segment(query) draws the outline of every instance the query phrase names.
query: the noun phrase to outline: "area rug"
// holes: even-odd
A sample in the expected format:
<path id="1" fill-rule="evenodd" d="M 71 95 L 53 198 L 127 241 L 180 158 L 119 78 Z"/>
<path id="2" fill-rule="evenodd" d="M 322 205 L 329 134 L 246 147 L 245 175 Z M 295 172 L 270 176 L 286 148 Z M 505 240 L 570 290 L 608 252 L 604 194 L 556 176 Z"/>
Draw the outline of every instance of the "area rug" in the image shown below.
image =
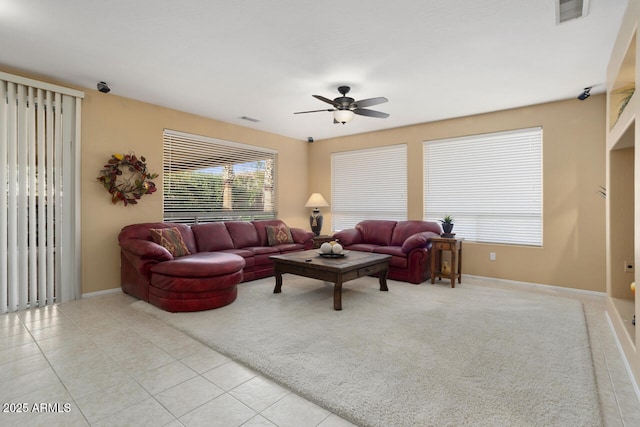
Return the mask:
<path id="1" fill-rule="evenodd" d="M 389 292 L 379 292 L 377 278 L 364 278 L 349 282 L 343 288 L 343 311 L 333 311 L 333 284 L 286 274 L 281 294 L 273 294 L 274 278 L 240 284 L 237 302 L 212 311 L 189 313 L 168 313 L 142 302 L 135 302 L 136 306 L 233 359 L 259 372 L 307 399 L 356 424 L 366 426 L 601 426 L 602 422 L 584 313 L 581 303 L 570 299 L 463 283 L 454 289 L 444 284 L 420 285 L 389 281 Z"/>

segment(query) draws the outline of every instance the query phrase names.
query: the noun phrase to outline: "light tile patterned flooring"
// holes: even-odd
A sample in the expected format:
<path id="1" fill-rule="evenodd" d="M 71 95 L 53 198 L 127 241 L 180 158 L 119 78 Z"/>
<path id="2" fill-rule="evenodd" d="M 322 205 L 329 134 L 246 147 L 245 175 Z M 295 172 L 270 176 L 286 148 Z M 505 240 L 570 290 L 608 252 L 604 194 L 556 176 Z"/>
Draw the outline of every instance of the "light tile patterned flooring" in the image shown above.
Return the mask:
<path id="1" fill-rule="evenodd" d="M 0 316 L 0 425 L 57 426 L 255 426 L 336 427 L 354 425 L 287 390 L 154 318 L 129 306 L 136 300 L 119 292 Z M 466 276 L 462 283 L 514 288 L 579 299 L 585 306 L 597 383 L 606 426 L 640 426 L 640 404 L 628 376 L 606 318 L 605 297 L 487 280 Z"/>

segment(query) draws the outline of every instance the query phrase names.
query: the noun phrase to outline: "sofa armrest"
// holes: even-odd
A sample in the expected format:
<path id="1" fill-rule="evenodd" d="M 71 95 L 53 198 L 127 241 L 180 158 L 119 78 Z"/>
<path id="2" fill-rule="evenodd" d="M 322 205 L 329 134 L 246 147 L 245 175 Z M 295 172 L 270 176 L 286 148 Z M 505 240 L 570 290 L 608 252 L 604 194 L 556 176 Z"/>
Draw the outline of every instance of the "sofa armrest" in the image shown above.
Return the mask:
<path id="1" fill-rule="evenodd" d="M 333 235 L 333 238 L 339 241 L 342 246 L 350 246 L 350 245 L 362 243 L 362 235 L 359 230 L 355 229 L 347 229 L 338 232 Z"/>
<path id="2" fill-rule="evenodd" d="M 306 244 L 312 240 L 315 235 L 313 232 L 299 228 L 295 228 L 291 227 L 290 230 L 293 239 L 295 243 L 302 244 Z"/>
<path id="3" fill-rule="evenodd" d="M 170 252 L 167 249 L 160 245 L 150 241 L 139 239 L 130 239 L 120 242 L 120 245 L 123 250 L 143 259 L 154 259 L 158 261 L 166 261 L 174 259 Z"/>
<path id="4" fill-rule="evenodd" d="M 431 237 L 439 237 L 439 234 L 429 231 L 424 232 L 416 233 L 405 240 L 402 246 L 403 253 L 408 253 L 412 250 L 416 248 L 430 248 L 430 241 Z"/>

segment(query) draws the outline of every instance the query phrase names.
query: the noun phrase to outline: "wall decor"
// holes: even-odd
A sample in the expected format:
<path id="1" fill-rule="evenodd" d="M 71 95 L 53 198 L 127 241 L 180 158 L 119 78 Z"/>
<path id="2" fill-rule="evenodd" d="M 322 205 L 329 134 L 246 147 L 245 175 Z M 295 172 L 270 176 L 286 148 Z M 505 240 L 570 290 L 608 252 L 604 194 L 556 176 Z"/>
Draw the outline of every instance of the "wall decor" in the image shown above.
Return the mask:
<path id="1" fill-rule="evenodd" d="M 146 160 L 144 156 L 136 157 L 135 153 L 124 154 L 114 153 L 108 161 L 97 178 L 111 195 L 111 200 L 114 205 L 121 201 L 127 206 L 129 204 L 137 204 L 137 200 L 146 194 L 154 193 L 157 189 L 154 182 L 152 180 L 158 177 L 158 173 L 150 173 L 147 169 Z"/>

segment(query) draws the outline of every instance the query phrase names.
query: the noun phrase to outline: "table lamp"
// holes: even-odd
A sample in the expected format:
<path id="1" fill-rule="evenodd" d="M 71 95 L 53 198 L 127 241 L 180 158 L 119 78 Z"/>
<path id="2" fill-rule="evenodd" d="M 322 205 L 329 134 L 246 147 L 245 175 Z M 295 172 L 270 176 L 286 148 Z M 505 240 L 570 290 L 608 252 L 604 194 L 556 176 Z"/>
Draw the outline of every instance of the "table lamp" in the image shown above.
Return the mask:
<path id="1" fill-rule="evenodd" d="M 322 195 L 319 193 L 313 193 L 308 200 L 304 206 L 314 208 L 310 217 L 310 222 L 311 230 L 319 237 L 322 227 L 323 221 L 323 217 L 319 209 L 321 207 L 328 207 L 329 205 Z"/>

